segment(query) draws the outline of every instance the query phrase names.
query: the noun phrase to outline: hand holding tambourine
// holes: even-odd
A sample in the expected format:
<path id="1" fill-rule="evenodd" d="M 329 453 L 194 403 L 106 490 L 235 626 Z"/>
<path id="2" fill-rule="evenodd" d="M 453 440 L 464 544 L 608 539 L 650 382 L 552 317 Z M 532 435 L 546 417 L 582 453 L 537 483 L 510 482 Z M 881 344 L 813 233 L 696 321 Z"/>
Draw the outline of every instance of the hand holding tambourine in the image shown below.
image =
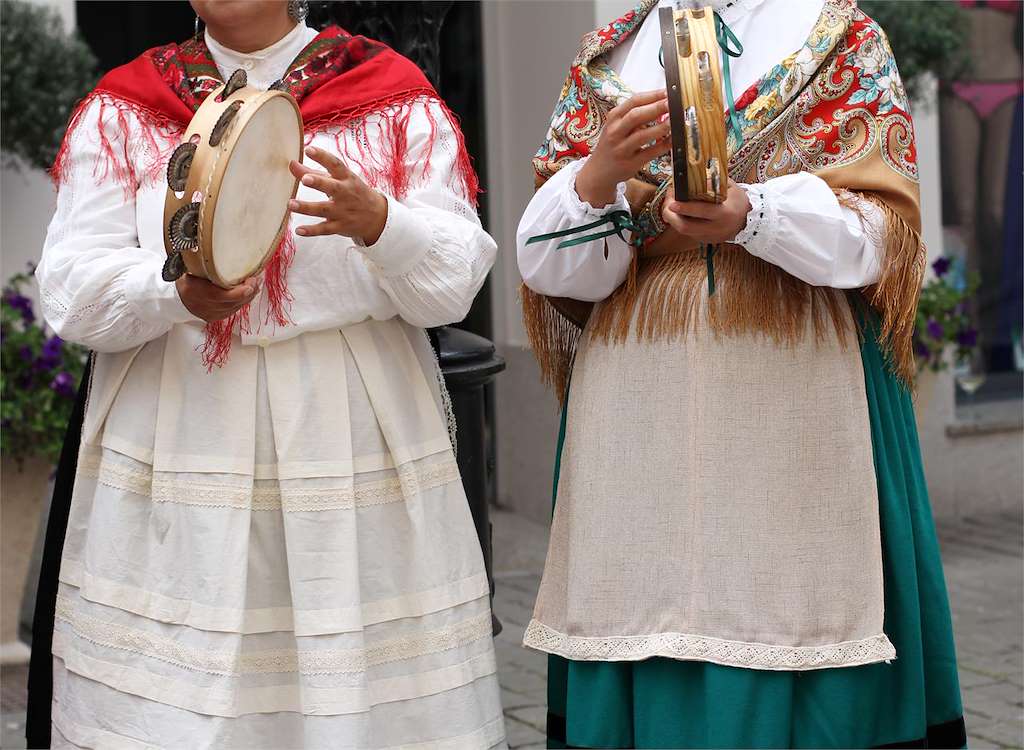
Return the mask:
<path id="1" fill-rule="evenodd" d="M 289 161 L 302 157 L 303 127 L 297 104 L 289 94 L 279 90 L 262 91 L 246 86 L 245 71 L 237 70 L 201 103 L 168 163 L 164 218 L 164 244 L 167 255 L 162 278 L 176 283 L 182 301 L 192 313 L 208 321 L 223 319 L 252 300 L 260 288 L 256 278 L 277 248 L 288 223 L 288 201 L 295 195 L 298 179 L 288 170 Z"/>
<path id="2" fill-rule="evenodd" d="M 677 201 L 667 195 L 662 208 L 662 219 L 675 231 L 696 243 L 713 244 L 732 242 L 745 227 L 748 213 L 751 207 L 746 191 L 730 179 L 725 199 L 721 203 L 696 200 L 688 201 Z"/>

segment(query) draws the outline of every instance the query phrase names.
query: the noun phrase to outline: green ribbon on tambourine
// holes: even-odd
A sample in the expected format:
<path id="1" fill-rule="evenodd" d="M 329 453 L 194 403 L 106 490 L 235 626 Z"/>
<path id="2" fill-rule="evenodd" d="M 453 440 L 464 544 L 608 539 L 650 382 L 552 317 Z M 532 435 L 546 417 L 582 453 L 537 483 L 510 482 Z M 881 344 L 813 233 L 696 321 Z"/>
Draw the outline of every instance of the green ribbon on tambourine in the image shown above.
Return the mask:
<path id="1" fill-rule="evenodd" d="M 743 140 L 742 130 L 736 110 L 732 91 L 731 74 L 729 58 L 742 56 L 743 47 L 739 40 L 717 12 L 714 12 L 714 18 L 717 41 L 722 52 L 722 66 L 725 91 L 729 108 L 729 123 L 736 141 L 736 149 L 742 144 Z M 735 49 L 730 46 L 734 45 Z"/>

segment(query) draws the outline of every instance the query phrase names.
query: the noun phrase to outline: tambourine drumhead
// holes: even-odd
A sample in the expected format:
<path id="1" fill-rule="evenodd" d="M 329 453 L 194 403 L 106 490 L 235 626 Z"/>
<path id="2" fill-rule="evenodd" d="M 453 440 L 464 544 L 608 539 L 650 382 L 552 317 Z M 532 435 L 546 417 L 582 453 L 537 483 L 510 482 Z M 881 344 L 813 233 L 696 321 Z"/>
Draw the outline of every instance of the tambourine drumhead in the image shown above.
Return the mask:
<path id="1" fill-rule="evenodd" d="M 274 97 L 264 103 L 248 122 L 236 141 L 221 180 L 212 227 L 212 259 L 218 275 L 226 285 L 235 285 L 252 275 L 263 262 L 268 246 L 272 252 L 279 231 L 288 214 L 287 203 L 295 191 L 296 181 L 288 169 L 289 159 L 301 160 L 301 146 L 297 154 L 294 145 L 301 142 L 302 134 L 291 103 L 286 97 Z M 291 144 L 291 149 L 280 147 Z"/>
<path id="2" fill-rule="evenodd" d="M 236 71 L 224 88 L 211 93 L 196 112 L 168 166 L 168 191 L 165 198 L 164 237 L 168 260 L 163 275 L 169 282 L 186 271 L 228 289 L 261 270 L 276 248 L 288 221 L 288 200 L 295 195 L 298 181 L 288 170 L 288 161 L 302 159 L 303 127 L 297 104 L 291 96 L 281 91 L 262 91 L 244 86 L 244 73 Z M 220 99 L 225 90 L 232 92 Z"/>

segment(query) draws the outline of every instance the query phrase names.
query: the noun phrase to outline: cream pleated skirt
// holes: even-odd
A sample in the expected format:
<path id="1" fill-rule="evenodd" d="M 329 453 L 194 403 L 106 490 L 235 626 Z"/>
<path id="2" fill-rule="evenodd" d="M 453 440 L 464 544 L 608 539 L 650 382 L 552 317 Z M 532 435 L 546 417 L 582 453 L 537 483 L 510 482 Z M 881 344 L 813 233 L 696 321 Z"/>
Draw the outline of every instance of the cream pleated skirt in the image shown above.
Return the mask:
<path id="1" fill-rule="evenodd" d="M 236 345 L 226 366 L 207 375 L 195 351 L 201 330 L 178 325 L 166 336 L 129 353 L 97 356 L 61 570 L 54 644 L 54 746 L 130 748 L 487 748 L 504 744 L 486 577 L 478 543 L 451 447 L 432 353 L 423 331 L 394 320 L 308 334 L 262 348 Z"/>

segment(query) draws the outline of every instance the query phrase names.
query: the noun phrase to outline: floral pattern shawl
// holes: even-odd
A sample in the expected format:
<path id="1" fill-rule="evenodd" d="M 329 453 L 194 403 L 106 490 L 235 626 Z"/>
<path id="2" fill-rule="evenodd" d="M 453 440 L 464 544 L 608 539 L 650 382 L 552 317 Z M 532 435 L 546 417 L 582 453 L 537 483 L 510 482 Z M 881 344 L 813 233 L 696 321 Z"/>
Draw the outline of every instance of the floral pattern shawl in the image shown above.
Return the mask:
<path id="1" fill-rule="evenodd" d="M 753 183 L 800 171 L 810 171 L 829 183 L 843 204 L 862 211 L 867 200 L 880 208 L 886 220 L 880 281 L 852 295 L 854 303 L 867 302 L 881 317 L 882 337 L 895 371 L 909 384 L 915 371 L 911 340 L 918 293 L 925 266 L 925 251 L 920 236 L 919 192 L 915 142 L 908 100 L 884 31 L 851 0 L 828 0 L 804 45 L 761 76 L 734 102 L 742 130 L 741 144 L 727 127 L 730 176 L 738 182 Z M 712 297 L 705 296 L 706 268 L 696 252 L 663 250 L 674 239 L 660 218 L 661 206 L 671 183 L 671 164 L 667 156 L 644 165 L 626 192 L 643 239 L 626 283 L 592 311 L 580 309 L 584 303 L 548 299 L 523 286 L 522 294 L 525 324 L 546 379 L 563 393 L 582 322 L 588 318 L 590 334 L 621 341 L 632 331 L 647 339 L 673 339 L 685 334 L 702 312 L 713 330 L 724 333 L 761 331 L 782 343 L 802 336 L 809 316 L 820 333 L 833 325 L 841 333 L 850 326 L 849 315 L 839 290 L 811 286 L 734 245 L 726 245 L 714 257 L 719 291 Z M 618 20 L 585 36 L 563 87 L 546 136 L 533 161 L 537 185 L 574 160 L 588 156 L 596 145 L 608 112 L 633 94 L 607 63 L 605 55 L 637 29 L 658 0 L 644 0 Z"/>

